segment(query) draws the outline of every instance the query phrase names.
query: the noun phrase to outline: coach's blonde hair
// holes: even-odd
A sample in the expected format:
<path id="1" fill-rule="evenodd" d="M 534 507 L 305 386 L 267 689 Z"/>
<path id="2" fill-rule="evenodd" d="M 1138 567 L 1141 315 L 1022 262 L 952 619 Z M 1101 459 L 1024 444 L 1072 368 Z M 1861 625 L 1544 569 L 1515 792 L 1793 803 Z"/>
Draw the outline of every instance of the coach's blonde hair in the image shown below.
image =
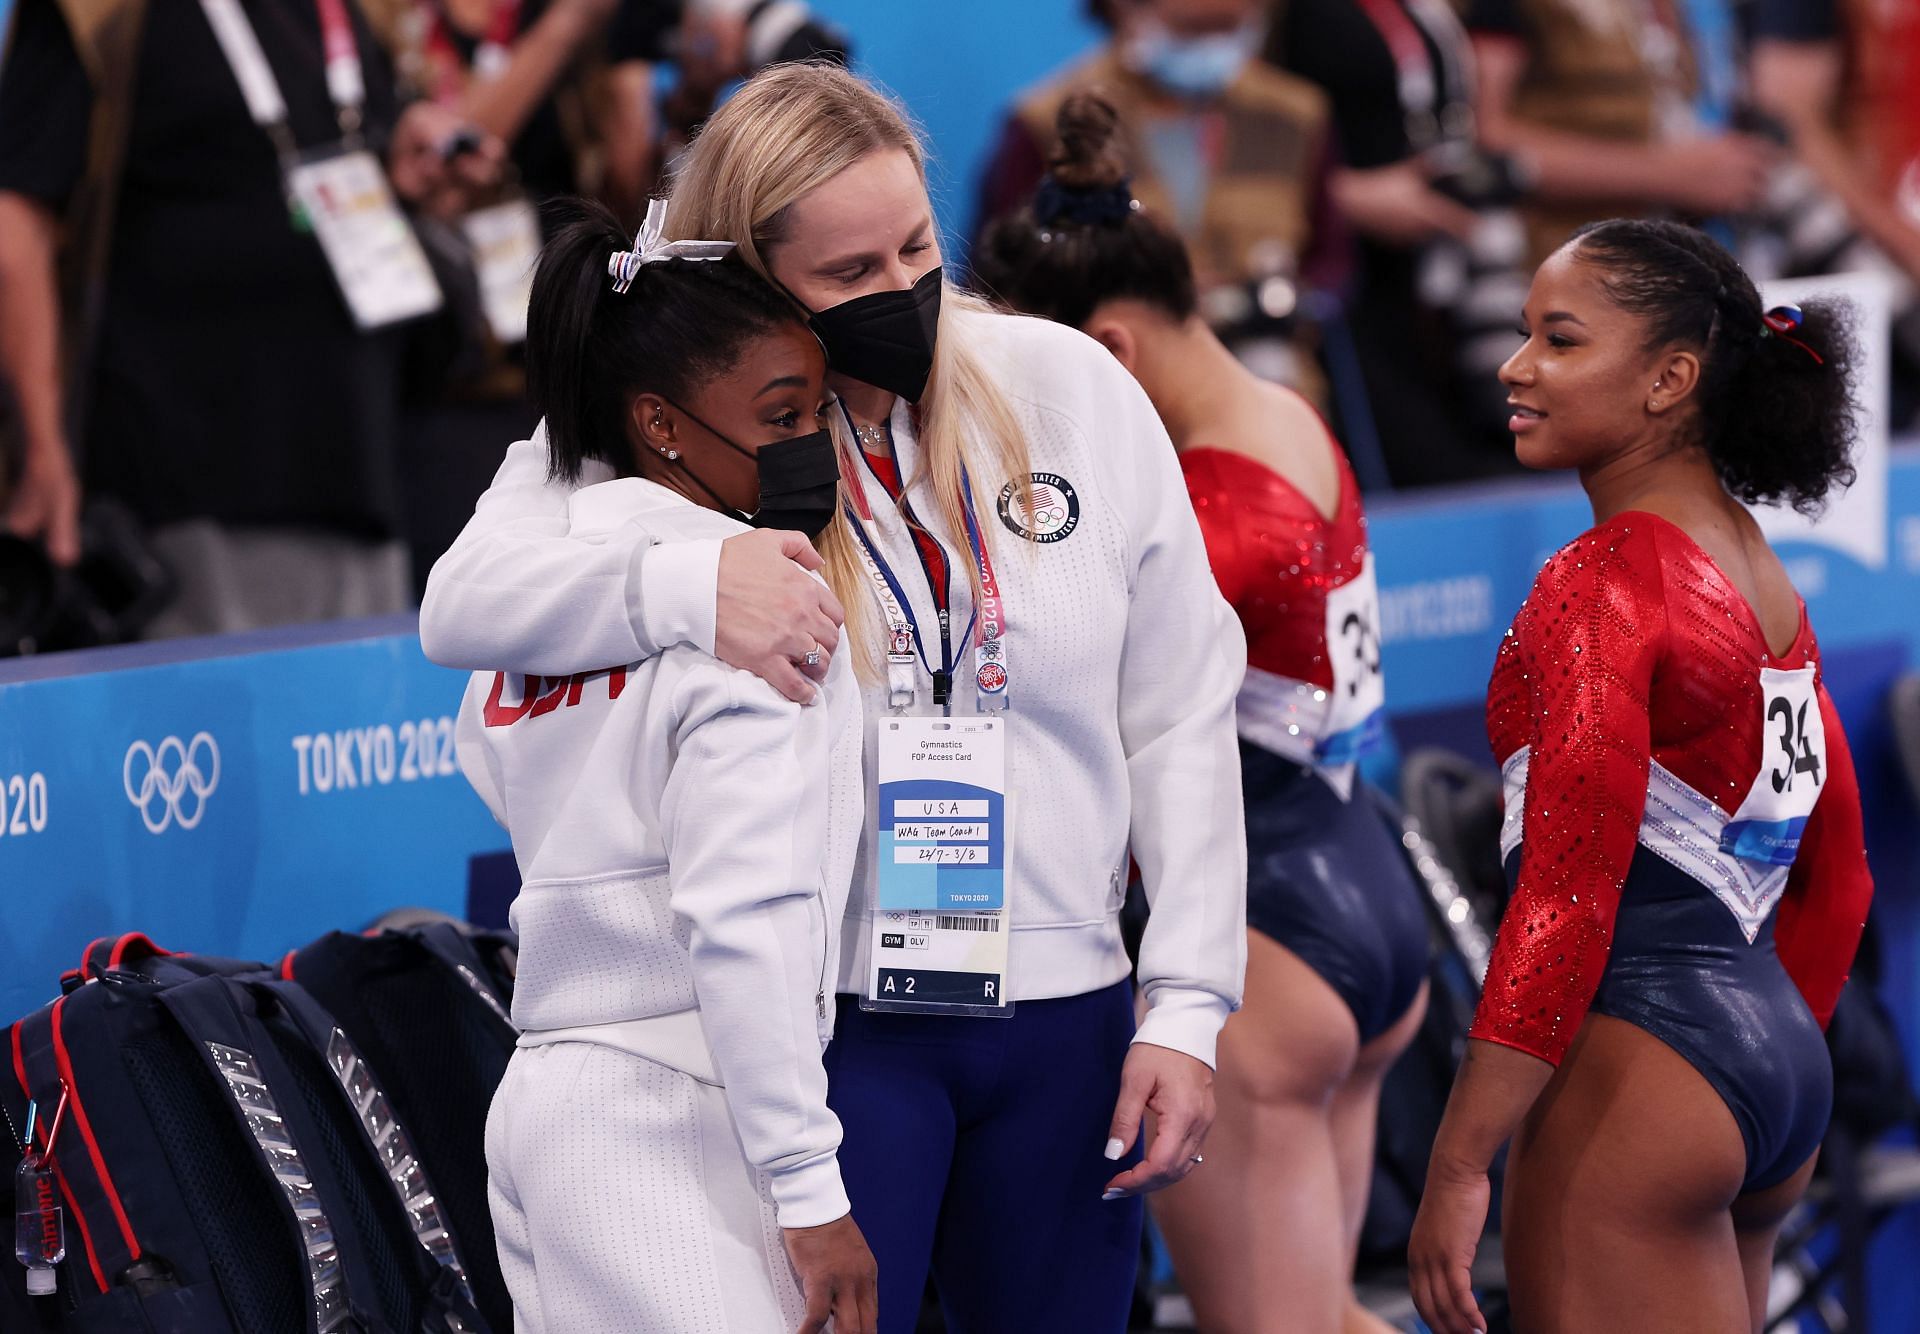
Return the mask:
<path id="1" fill-rule="evenodd" d="M 748 82 L 708 120 L 675 174 L 665 231 L 669 237 L 734 240 L 748 264 L 771 280 L 765 252 L 785 239 L 791 205 L 876 151 L 906 151 L 925 182 L 925 150 L 902 110 L 887 97 L 845 70 L 825 64 L 793 64 L 769 68 Z M 1006 481 L 1028 490 L 1030 467 L 1024 434 L 985 365 L 976 340 L 979 320 L 992 312 L 986 302 L 949 284 L 944 288 L 932 375 L 919 405 L 920 440 L 931 485 L 950 535 L 964 542 L 967 502 L 961 474 L 964 463 L 980 488 L 974 500 L 991 505 Z M 843 518 L 828 529 L 820 543 L 833 586 L 847 608 L 855 663 L 869 680 L 879 671 L 873 625 L 873 600 L 863 586 L 867 578 Z M 859 450 L 836 414 L 833 430 L 844 449 Z M 984 540 L 997 547 L 985 514 L 975 514 Z M 980 601 L 979 571 L 967 562 L 976 607 Z"/>

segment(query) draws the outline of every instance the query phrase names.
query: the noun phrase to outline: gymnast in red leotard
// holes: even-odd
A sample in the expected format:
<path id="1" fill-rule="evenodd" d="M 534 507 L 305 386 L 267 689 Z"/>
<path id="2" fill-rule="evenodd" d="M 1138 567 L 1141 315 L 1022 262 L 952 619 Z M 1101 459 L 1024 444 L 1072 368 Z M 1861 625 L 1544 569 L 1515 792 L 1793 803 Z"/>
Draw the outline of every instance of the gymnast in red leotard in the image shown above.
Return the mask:
<path id="1" fill-rule="evenodd" d="M 1701 232 L 1666 222 L 1604 222 L 1582 230 L 1540 268 L 1527 298 L 1525 344 L 1502 369 L 1522 463 L 1578 469 L 1597 524 L 1547 562 L 1499 650 L 1488 696 L 1488 729 L 1507 789 L 1502 851 L 1513 886 L 1463 1065 L 1438 1139 L 1409 1254 L 1415 1300 L 1436 1334 L 1485 1329 L 1467 1275 L 1488 1207 L 1488 1163 L 1511 1136 L 1502 1236 L 1516 1330 L 1678 1330 L 1740 1334 L 1762 1328 L 1775 1234 L 1806 1186 L 1832 1105 L 1831 1065 L 1822 1036 L 1850 967 L 1871 898 L 1855 774 L 1804 606 L 1743 503 L 1786 501 L 1808 510 L 1851 477 L 1850 349 L 1841 312 L 1827 305 L 1766 311 L 1735 261 Z"/>
<path id="2" fill-rule="evenodd" d="M 1209 1156 L 1232 1165 L 1196 1172 L 1151 1203 L 1201 1329 L 1356 1334 L 1388 1328 L 1354 1301 L 1349 1280 L 1372 1175 L 1374 1128 L 1382 1078 L 1423 1017 L 1429 933 L 1420 894 L 1397 839 L 1355 777 L 1356 762 L 1379 736 L 1384 698 L 1375 582 L 1358 488 L 1337 443 L 1306 401 L 1242 368 L 1197 314 L 1191 269 L 1181 241 L 1134 205 L 1112 142 L 1114 114 L 1097 96 L 1069 98 L 1060 116 L 1061 143 L 1031 215 L 996 222 L 973 258 L 976 278 L 1016 308 L 1079 327 L 1105 344 L 1142 384 L 1173 437 L 1219 588 L 1242 619 L 1250 666 L 1237 705 L 1249 856 L 1246 1004 L 1222 1032 Z"/>

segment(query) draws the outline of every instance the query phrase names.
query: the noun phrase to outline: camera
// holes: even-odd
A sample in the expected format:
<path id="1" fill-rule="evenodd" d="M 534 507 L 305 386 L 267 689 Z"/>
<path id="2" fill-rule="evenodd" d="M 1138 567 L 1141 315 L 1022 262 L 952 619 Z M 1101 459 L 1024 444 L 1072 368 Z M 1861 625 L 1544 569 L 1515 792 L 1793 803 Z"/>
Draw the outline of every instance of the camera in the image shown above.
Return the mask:
<path id="1" fill-rule="evenodd" d="M 72 569 L 55 566 L 38 542 L 0 533 L 0 657 L 101 646 L 131 641 L 173 597 L 176 582 L 148 545 L 138 521 L 119 503 L 101 497 L 89 502 L 81 518 L 82 555 Z"/>

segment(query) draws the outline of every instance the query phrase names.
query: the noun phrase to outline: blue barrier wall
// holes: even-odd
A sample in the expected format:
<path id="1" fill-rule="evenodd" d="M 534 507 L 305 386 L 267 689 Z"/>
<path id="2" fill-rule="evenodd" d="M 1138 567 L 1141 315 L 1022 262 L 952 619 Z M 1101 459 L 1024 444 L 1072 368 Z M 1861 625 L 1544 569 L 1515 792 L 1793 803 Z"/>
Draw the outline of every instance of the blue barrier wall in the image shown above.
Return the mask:
<path id="1" fill-rule="evenodd" d="M 94 937 L 138 928 L 163 944 L 223 955 L 270 958 L 331 928 L 358 926 L 395 904 L 419 904 L 459 913 L 467 904 L 470 856 L 506 847 L 506 838 L 460 776 L 453 755 L 453 722 L 466 678 L 423 659 L 409 618 L 309 630 L 25 660 L 0 673 L 0 1013 L 7 1021 L 57 994 L 58 976 Z"/>

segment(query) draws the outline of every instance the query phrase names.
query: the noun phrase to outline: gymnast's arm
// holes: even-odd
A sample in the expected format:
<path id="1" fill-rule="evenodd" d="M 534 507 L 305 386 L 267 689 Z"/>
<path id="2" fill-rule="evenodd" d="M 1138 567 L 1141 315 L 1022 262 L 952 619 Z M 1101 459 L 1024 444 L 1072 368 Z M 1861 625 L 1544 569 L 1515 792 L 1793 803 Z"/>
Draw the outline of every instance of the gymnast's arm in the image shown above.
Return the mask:
<path id="1" fill-rule="evenodd" d="M 1617 909 L 1642 820 L 1650 765 L 1649 701 L 1654 670 L 1666 638 L 1657 556 L 1648 537 L 1628 532 L 1603 550 L 1589 539 L 1562 552 L 1544 569 L 1501 652 L 1518 656 L 1497 668 L 1491 708 L 1523 708 L 1531 721 L 1521 857 L 1516 886 L 1503 917 L 1479 1009 L 1434 1148 L 1427 1184 L 1409 1251 L 1414 1295 L 1423 1315 L 1439 1332 L 1487 1328 L 1472 1297 L 1470 1269 L 1490 1200 L 1489 1166 L 1550 1080 L 1584 1018 L 1606 967 Z"/>

